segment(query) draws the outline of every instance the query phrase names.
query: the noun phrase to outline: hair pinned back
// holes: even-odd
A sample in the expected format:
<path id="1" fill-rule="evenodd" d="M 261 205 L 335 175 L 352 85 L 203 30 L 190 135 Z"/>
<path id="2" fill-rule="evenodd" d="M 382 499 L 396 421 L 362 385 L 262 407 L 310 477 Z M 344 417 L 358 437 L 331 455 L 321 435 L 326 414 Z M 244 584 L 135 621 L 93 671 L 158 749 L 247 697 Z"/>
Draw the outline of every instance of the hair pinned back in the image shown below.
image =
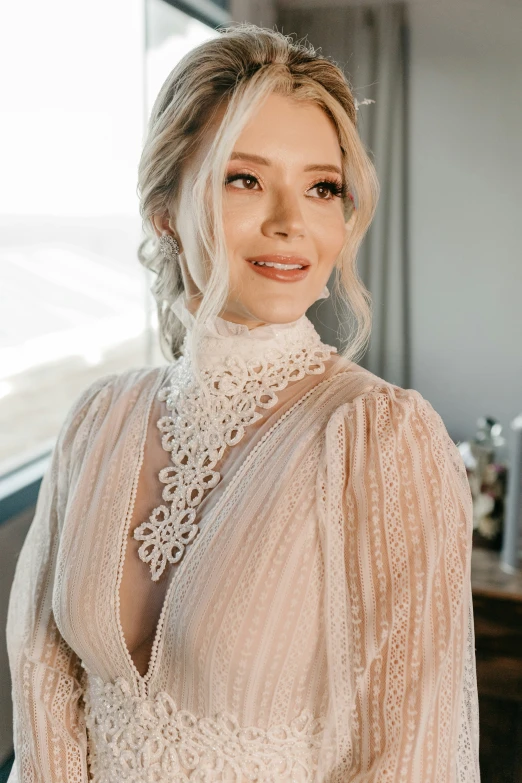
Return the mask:
<path id="1" fill-rule="evenodd" d="M 189 188 L 183 190 L 197 227 L 198 249 L 208 274 L 208 281 L 196 314 L 193 338 L 197 343 L 199 325 L 223 311 L 228 296 L 228 265 L 222 219 L 222 185 L 228 161 L 237 137 L 265 97 L 274 92 L 299 100 L 315 102 L 328 114 L 337 129 L 347 189 L 354 196 L 345 198 L 345 219 L 351 218 L 352 228 L 336 262 L 336 281 L 334 291 L 354 320 L 352 334 L 340 353 L 354 362 L 366 347 L 371 331 L 371 297 L 358 275 L 356 264 L 357 252 L 374 215 L 379 194 L 379 185 L 374 167 L 357 132 L 357 104 L 346 76 L 334 62 L 317 53 L 312 44 L 293 41 L 291 36 L 249 24 L 235 24 L 220 30 L 220 35 L 199 45 L 184 56 L 165 80 L 152 109 L 139 167 L 138 191 L 145 238 L 138 250 L 139 261 L 157 274 L 152 290 L 157 303 L 162 350 L 169 360 L 179 356 L 185 328 L 171 309 L 171 304 L 183 291 L 182 269 L 163 258 L 151 219 L 154 214 L 169 214 L 176 220 L 184 173 L 184 165 L 195 151 L 205 129 L 219 107 L 225 103 L 226 110 L 207 155 Z"/>

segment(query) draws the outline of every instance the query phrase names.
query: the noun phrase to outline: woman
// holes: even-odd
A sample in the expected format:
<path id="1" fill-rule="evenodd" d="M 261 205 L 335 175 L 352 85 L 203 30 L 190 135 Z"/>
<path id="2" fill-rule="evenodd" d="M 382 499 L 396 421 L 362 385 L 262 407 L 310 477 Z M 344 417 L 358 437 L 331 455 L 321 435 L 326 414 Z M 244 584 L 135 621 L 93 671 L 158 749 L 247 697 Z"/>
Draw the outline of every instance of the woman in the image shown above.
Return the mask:
<path id="1" fill-rule="evenodd" d="M 333 63 L 274 31 L 239 24 L 189 53 L 169 75 L 154 105 L 139 170 L 141 209 L 147 236 L 139 257 L 158 274 L 155 284 L 163 343 L 171 361 L 165 367 L 136 369 L 102 378 L 85 390 L 66 418 L 39 496 L 36 514 L 19 559 L 9 605 L 8 642 L 13 688 L 16 763 L 10 781 L 95 781 L 105 783 L 159 781 L 448 781 L 478 782 L 478 719 L 470 574 L 472 507 L 465 469 L 439 415 L 417 391 L 400 389 L 358 366 L 353 359 L 365 347 L 370 331 L 369 296 L 356 273 L 355 255 L 374 213 L 378 192 L 374 169 L 356 132 L 356 104 L 344 75 Z M 314 301 L 329 294 L 325 284 L 335 268 L 338 292 L 355 314 L 355 333 L 341 354 L 323 342 L 304 313 Z"/>

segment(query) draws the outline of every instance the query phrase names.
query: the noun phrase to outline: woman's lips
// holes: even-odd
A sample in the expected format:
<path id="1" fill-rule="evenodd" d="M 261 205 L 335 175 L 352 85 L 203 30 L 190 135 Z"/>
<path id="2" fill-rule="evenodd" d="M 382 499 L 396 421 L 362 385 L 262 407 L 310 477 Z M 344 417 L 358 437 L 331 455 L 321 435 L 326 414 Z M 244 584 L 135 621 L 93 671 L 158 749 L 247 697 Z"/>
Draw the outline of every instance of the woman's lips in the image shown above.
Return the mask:
<path id="1" fill-rule="evenodd" d="M 296 282 L 302 280 L 307 276 L 310 266 L 309 260 L 305 258 L 296 256 L 289 257 L 289 256 L 266 255 L 252 258 L 246 259 L 252 269 L 259 274 L 265 277 L 282 282 Z M 303 269 L 289 269 L 285 270 L 272 267 L 256 265 L 254 261 L 293 265 L 298 264 L 303 265 Z"/>

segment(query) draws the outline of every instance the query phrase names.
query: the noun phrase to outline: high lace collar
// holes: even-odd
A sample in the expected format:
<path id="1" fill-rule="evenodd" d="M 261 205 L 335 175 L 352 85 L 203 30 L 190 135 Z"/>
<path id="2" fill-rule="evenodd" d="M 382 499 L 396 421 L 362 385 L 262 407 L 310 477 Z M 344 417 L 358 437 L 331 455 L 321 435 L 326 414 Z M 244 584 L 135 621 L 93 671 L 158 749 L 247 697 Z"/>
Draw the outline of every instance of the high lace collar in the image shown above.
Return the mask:
<path id="1" fill-rule="evenodd" d="M 163 504 L 154 509 L 148 520 L 135 527 L 133 537 L 142 543 L 138 550 L 139 558 L 149 564 L 152 580 L 157 582 L 169 562 L 176 563 L 183 557 L 186 546 L 199 532 L 196 510 L 206 491 L 220 482 L 219 463 L 226 448 L 238 444 L 244 436 L 245 428 L 262 418 L 262 410 L 271 408 L 278 403 L 278 392 L 307 375 L 318 375 L 325 372 L 325 363 L 337 349 L 322 343 L 319 335 L 306 315 L 288 324 L 266 324 L 251 330 L 218 317 L 211 323 L 207 323 L 195 357 L 191 353 L 194 318 L 186 306 L 183 295 L 171 307 L 187 328 L 179 360 L 173 363 L 167 384 L 159 390 L 157 398 L 165 403 L 169 415 L 162 415 L 157 424 L 162 434 L 162 447 L 171 454 L 172 465 L 159 471 L 159 480 L 166 485 L 162 495 L 164 501 L 172 501 L 171 509 Z"/>
<path id="2" fill-rule="evenodd" d="M 266 324 L 250 329 L 245 325 L 228 321 L 219 316 L 209 319 L 204 326 L 198 351 L 198 362 L 200 366 L 212 366 L 228 356 L 242 357 L 246 359 L 264 359 L 275 350 L 283 354 L 287 353 L 291 354 L 297 350 L 310 350 L 321 345 L 320 336 L 304 313 L 300 318 L 292 322 L 280 324 Z M 186 305 L 185 294 L 181 293 L 170 307 L 184 325 L 187 331 L 181 350 L 184 356 L 190 353 L 190 336 L 194 328 L 195 318 Z M 318 299 L 326 298 L 330 295 L 326 286 Z"/>

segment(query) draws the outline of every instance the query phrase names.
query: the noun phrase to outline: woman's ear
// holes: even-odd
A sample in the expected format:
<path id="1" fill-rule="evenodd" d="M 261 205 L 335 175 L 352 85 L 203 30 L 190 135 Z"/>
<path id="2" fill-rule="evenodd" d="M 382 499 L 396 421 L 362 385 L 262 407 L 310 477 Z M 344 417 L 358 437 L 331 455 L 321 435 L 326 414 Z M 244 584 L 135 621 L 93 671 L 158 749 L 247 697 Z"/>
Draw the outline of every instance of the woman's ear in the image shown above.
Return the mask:
<path id="1" fill-rule="evenodd" d="M 172 233 L 172 228 L 170 224 L 170 217 L 168 214 L 162 215 L 156 214 L 151 216 L 151 221 L 153 225 L 155 232 L 158 237 L 165 233 Z"/>

